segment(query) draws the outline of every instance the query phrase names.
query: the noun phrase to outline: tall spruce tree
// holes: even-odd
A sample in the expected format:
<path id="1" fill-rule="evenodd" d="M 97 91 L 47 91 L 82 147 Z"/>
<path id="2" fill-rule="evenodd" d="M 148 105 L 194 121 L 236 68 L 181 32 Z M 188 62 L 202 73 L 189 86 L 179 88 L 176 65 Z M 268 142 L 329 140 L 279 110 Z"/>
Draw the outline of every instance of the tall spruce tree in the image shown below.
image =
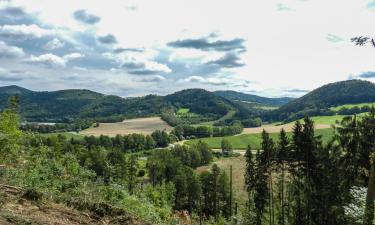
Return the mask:
<path id="1" fill-rule="evenodd" d="M 366 116 L 364 116 L 360 122 L 361 142 L 360 163 L 365 170 L 367 171 L 364 180 L 368 180 L 367 184 L 367 193 L 366 200 L 365 213 L 363 223 L 365 225 L 374 225 L 375 211 L 375 167 L 374 163 L 375 153 L 375 109 L 373 105 L 370 111 Z"/>
<path id="2" fill-rule="evenodd" d="M 256 183 L 255 176 L 256 171 L 255 170 L 255 163 L 253 159 L 253 155 L 251 150 L 251 146 L 249 144 L 248 146 L 245 155 L 246 162 L 245 181 L 245 186 L 246 190 L 248 193 L 248 200 L 249 202 L 252 201 L 253 193 Z"/>
<path id="3" fill-rule="evenodd" d="M 281 225 L 285 225 L 285 187 L 286 179 L 285 175 L 287 171 L 286 164 L 287 164 L 289 148 L 289 140 L 284 129 L 281 129 L 279 137 L 276 160 L 277 166 L 281 171 L 279 187 L 280 208 L 281 208 L 279 213 L 278 220 L 278 224 Z"/>
<path id="4" fill-rule="evenodd" d="M 268 195 L 269 211 L 269 223 L 270 225 L 274 225 L 274 208 L 273 187 L 273 175 L 272 177 L 274 161 L 275 154 L 274 143 L 267 132 L 263 129 L 262 136 L 262 142 L 261 144 L 263 152 L 261 154 L 261 158 L 265 167 L 265 169 L 268 175 L 267 174 L 268 182 L 268 191 L 269 197 Z"/>
<path id="5" fill-rule="evenodd" d="M 254 202 L 256 214 L 255 219 L 255 225 L 262 225 L 263 217 L 263 216 L 267 202 L 268 196 L 268 179 L 267 166 L 263 156 L 258 149 L 256 156 L 256 166 L 255 181 L 256 181 L 254 189 Z"/>

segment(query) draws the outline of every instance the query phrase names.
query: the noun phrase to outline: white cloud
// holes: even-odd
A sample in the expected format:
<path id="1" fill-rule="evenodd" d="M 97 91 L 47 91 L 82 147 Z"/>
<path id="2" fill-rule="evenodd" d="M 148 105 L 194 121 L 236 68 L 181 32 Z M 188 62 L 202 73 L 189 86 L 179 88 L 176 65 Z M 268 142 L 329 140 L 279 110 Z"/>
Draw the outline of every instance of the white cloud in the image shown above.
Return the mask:
<path id="1" fill-rule="evenodd" d="M 51 30 L 49 30 L 42 28 L 37 25 L 33 24 L 31 25 L 27 25 L 21 24 L 23 25 L 4 25 L 0 26 L 0 37 L 2 37 L 12 39 L 24 39 L 39 38 L 55 34 L 55 32 Z"/>
<path id="2" fill-rule="evenodd" d="M 192 76 L 185 78 L 183 81 L 187 82 L 196 83 L 206 84 L 218 86 L 232 85 L 236 85 L 237 83 L 228 79 L 224 78 L 210 77 L 206 78 L 201 76 Z"/>
<path id="3" fill-rule="evenodd" d="M 32 64 L 38 64 L 49 67 L 65 67 L 66 65 L 66 60 L 56 55 L 48 53 L 49 54 L 45 54 L 38 56 L 32 56 L 28 59 L 24 60 L 26 62 Z"/>
<path id="4" fill-rule="evenodd" d="M 0 41 L 23 47 L 25 52 L 31 52 L 36 55 L 43 55 L 48 52 L 32 52 L 36 47 L 45 44 L 34 45 L 32 38 L 45 37 L 57 38 L 66 44 L 53 53 L 62 55 L 77 51 L 85 55 L 85 65 L 75 64 L 71 66 L 86 67 L 94 70 L 93 77 L 101 77 L 101 72 L 113 67 L 119 72 L 113 73 L 109 71 L 116 78 L 129 71 L 140 74 L 153 73 L 148 76 L 161 75 L 166 77 L 160 92 L 166 92 L 202 84 L 201 82 L 186 82 L 180 86 L 173 85 L 175 81 L 187 79 L 192 75 L 199 75 L 204 81 L 207 88 L 223 88 L 208 82 L 208 76 L 214 84 L 233 80 L 240 85 L 242 80 L 253 80 L 252 89 L 264 94 L 275 94 L 271 90 L 279 90 L 283 87 L 311 90 L 326 83 L 347 79 L 349 74 L 358 74 L 363 71 L 374 71 L 375 50 L 371 46 L 361 47 L 354 46 L 349 40 L 355 36 L 373 36 L 371 29 L 375 20 L 374 9 L 368 9 L 369 0 L 348 1 L 336 0 L 317 0 L 311 1 L 279 0 L 257 1 L 259 0 L 208 1 L 192 0 L 182 3 L 172 0 L 149 1 L 111 0 L 106 1 L 90 0 L 75 1 L 13 0 L 9 4 L 20 6 L 37 17 L 38 25 L 0 25 Z M 215 40 L 232 40 L 237 38 L 246 40 L 243 44 L 247 51 L 240 56 L 244 66 L 234 68 L 229 66 L 219 71 L 210 71 L 211 68 L 223 63 L 223 53 L 201 51 L 196 49 L 175 49 L 167 47 L 167 43 L 185 39 L 197 39 L 208 36 Z M 91 14 L 100 17 L 100 22 L 91 27 L 78 23 L 71 14 L 80 9 L 84 9 Z M 97 45 L 96 37 L 112 33 L 118 43 L 111 45 Z M 120 54 L 107 53 L 107 60 L 100 56 L 105 52 L 111 52 L 117 46 L 125 46 L 130 49 L 142 47 L 143 52 L 124 51 Z M 65 65 L 65 70 L 72 69 L 62 56 L 59 65 Z M 13 59 L 11 66 L 23 68 L 23 64 L 17 64 L 17 59 Z M 128 88 L 141 88 L 132 82 Z M 132 5 L 137 10 L 129 11 L 126 7 Z M 1 64 L 8 66 L 4 59 L 0 59 Z M 20 45 L 16 42 L 21 39 L 26 41 Z M 51 71 L 46 71 L 45 76 L 51 76 Z M 33 46 L 31 50 L 27 49 L 28 44 Z M 217 64 L 204 65 L 213 61 Z M 174 76 L 165 76 L 166 72 Z M 222 75 L 228 75 L 225 81 Z M 123 83 L 130 81 L 124 78 Z M 198 81 L 200 78 L 189 78 Z M 102 66 L 106 62 L 111 65 Z M 67 83 L 67 87 L 75 84 Z M 278 7 L 284 12 L 277 11 Z M 212 31 L 217 34 L 211 36 Z"/>
<path id="5" fill-rule="evenodd" d="M 159 73 L 169 73 L 173 71 L 166 65 L 154 61 L 155 52 L 151 50 L 152 51 L 146 52 L 126 52 L 118 54 L 113 54 L 108 52 L 103 54 L 103 56 L 116 62 L 119 68 L 126 70 L 129 74 L 146 75 L 151 75 Z"/>
<path id="6" fill-rule="evenodd" d="M 65 43 L 61 41 L 57 38 L 55 38 L 45 44 L 44 47 L 44 49 L 49 50 L 54 50 L 62 47 L 66 44 Z"/>
<path id="7" fill-rule="evenodd" d="M 84 56 L 83 54 L 79 53 L 75 52 L 77 53 L 72 53 L 64 55 L 63 58 L 63 59 L 67 61 L 80 58 L 83 58 Z"/>
<path id="8" fill-rule="evenodd" d="M 8 45 L 4 42 L 0 41 L 0 58 L 18 58 L 24 56 L 24 52 L 23 49 L 15 46 L 10 46 Z"/>

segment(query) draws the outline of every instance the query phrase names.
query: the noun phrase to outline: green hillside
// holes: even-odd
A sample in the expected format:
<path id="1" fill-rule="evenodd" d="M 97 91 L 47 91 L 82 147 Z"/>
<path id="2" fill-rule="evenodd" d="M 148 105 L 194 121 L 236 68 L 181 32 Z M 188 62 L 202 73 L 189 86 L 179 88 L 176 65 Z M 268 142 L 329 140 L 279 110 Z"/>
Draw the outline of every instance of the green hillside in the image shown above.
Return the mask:
<path id="1" fill-rule="evenodd" d="M 20 101 L 20 113 L 23 119 L 28 121 L 43 122 L 71 122 L 77 119 L 92 119 L 104 122 L 110 122 L 121 121 L 125 118 L 141 117 L 159 115 L 166 110 L 172 110 L 172 115 L 180 109 L 189 109 L 190 115 L 197 115 L 198 120 L 197 122 L 213 120 L 217 120 L 234 111 L 239 113 L 238 119 L 248 118 L 251 112 L 245 108 L 227 99 L 217 96 L 210 92 L 202 89 L 188 89 L 165 96 L 148 95 L 144 97 L 128 98 L 122 98 L 118 96 L 110 95 L 106 95 L 87 90 L 73 90 L 49 91 L 38 92 L 29 90 L 16 86 L 0 87 L 0 109 L 3 109 L 9 105 L 8 101 L 11 96 L 17 95 Z"/>
<path id="2" fill-rule="evenodd" d="M 215 91 L 214 94 L 231 100 L 237 101 L 241 101 L 251 103 L 255 103 L 263 105 L 272 106 L 280 106 L 285 104 L 294 99 L 292 98 L 287 97 L 275 98 L 271 98 L 263 97 L 255 95 L 242 93 L 241 92 L 231 91 L 227 90 L 229 91 Z"/>
<path id="3" fill-rule="evenodd" d="M 335 113 L 329 109 L 331 108 L 345 104 L 354 104 L 371 102 L 375 102 L 375 84 L 369 81 L 357 80 L 349 80 L 328 84 L 316 89 L 309 93 L 282 106 L 278 109 L 264 115 L 263 116 L 263 120 L 284 121 L 293 121 L 307 116 L 332 115 Z"/>

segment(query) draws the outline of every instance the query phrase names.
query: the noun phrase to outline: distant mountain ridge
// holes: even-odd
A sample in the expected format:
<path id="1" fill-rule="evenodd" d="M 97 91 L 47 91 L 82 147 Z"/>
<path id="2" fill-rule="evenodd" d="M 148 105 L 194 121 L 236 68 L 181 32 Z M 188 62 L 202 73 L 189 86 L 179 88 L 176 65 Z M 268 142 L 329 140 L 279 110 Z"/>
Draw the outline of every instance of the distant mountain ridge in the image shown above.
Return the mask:
<path id="1" fill-rule="evenodd" d="M 255 95 L 242 93 L 243 92 L 239 92 L 228 90 L 224 91 L 216 91 L 212 92 L 216 95 L 232 100 L 237 101 L 243 101 L 252 103 L 256 103 L 265 105 L 274 106 L 280 106 L 285 104 L 289 102 L 295 98 L 288 97 L 272 98 L 263 97 Z"/>
<path id="2" fill-rule="evenodd" d="M 88 90 L 82 89 L 74 89 L 54 91 L 33 91 L 17 86 L 0 87 L 0 109 L 7 107 L 9 98 L 14 95 L 18 96 L 20 100 L 20 112 L 22 117 L 28 121 L 49 122 L 68 122 L 77 119 L 93 119 L 106 122 L 120 121 L 125 118 L 142 117 L 147 116 L 160 115 L 165 108 L 189 108 L 191 112 L 212 118 L 219 118 L 232 110 L 250 113 L 232 101 L 215 95 L 211 92 L 201 89 L 190 89 L 184 90 L 165 96 L 150 95 L 142 97 L 128 98 L 124 98 L 112 95 L 106 95 Z"/>
<path id="3" fill-rule="evenodd" d="M 218 119 L 224 116 L 229 112 L 237 112 L 231 120 L 243 120 L 261 117 L 263 121 L 291 121 L 305 116 L 326 115 L 332 115 L 331 107 L 345 104 L 371 102 L 375 102 L 375 84 L 369 81 L 357 80 L 348 80 L 324 85 L 297 99 L 285 98 L 268 98 L 231 91 L 220 91 L 212 92 L 202 89 L 188 89 L 164 96 L 150 95 L 142 97 L 127 98 L 111 95 L 107 95 L 84 89 L 75 89 L 55 91 L 32 91 L 15 85 L 11 86 L 0 87 L 0 109 L 3 109 L 9 105 L 8 101 L 11 96 L 16 95 L 20 98 L 20 115 L 28 121 L 49 122 L 67 122 L 79 119 L 92 119 L 103 122 L 109 122 L 120 121 L 125 118 L 142 117 L 160 115 L 167 110 L 175 111 L 180 108 L 189 108 L 190 112 L 200 115 L 207 118 Z M 264 110 L 243 104 L 238 101 L 244 101 L 273 106 L 280 106 L 274 110 Z"/>

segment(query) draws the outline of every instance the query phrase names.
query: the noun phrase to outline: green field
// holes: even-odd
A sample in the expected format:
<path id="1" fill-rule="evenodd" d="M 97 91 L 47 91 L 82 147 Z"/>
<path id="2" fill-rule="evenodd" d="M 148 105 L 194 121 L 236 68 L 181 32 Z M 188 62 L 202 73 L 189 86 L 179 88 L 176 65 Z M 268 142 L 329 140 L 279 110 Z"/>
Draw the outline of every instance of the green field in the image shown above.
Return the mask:
<path id="1" fill-rule="evenodd" d="M 370 108 L 373 104 L 375 107 L 375 102 L 369 102 L 371 103 L 367 103 L 353 104 L 346 104 L 335 107 L 332 107 L 330 108 L 331 110 L 336 112 L 345 107 L 345 108 L 350 109 L 354 107 L 358 107 L 360 108 L 364 106 L 370 106 Z"/>
<path id="2" fill-rule="evenodd" d="M 182 118 L 188 118 L 199 117 L 199 115 L 195 113 L 189 111 L 191 110 L 188 108 L 179 108 L 177 112 L 176 113 L 177 117 Z"/>
<path id="3" fill-rule="evenodd" d="M 179 115 L 180 114 L 184 114 L 189 113 L 190 109 L 189 111 L 189 108 L 180 108 L 179 110 L 178 108 L 177 114 Z"/>
<path id="4" fill-rule="evenodd" d="M 232 145 L 233 149 L 246 149 L 249 144 L 250 144 L 253 149 L 259 149 L 262 141 L 260 132 L 256 134 L 244 134 L 236 136 L 220 137 L 216 137 L 197 139 L 187 141 L 186 144 L 193 144 L 201 140 L 205 142 L 209 145 L 210 148 L 216 149 L 220 149 L 221 147 L 221 142 L 224 138 L 230 141 Z M 316 130 L 315 132 L 316 136 L 322 136 L 322 141 L 326 143 L 327 142 L 328 142 L 333 135 L 334 130 L 330 128 L 328 129 L 324 129 Z M 273 140 L 277 142 L 279 133 L 271 133 L 270 135 Z M 291 137 L 291 133 L 287 133 L 288 136 Z"/>
<path id="5" fill-rule="evenodd" d="M 237 110 L 232 110 L 228 111 L 228 113 L 219 119 L 214 121 L 203 122 L 197 125 L 208 126 L 213 126 L 214 123 L 217 122 L 223 121 L 231 118 L 235 115 L 236 111 Z"/>
<path id="6" fill-rule="evenodd" d="M 310 117 L 314 122 L 316 124 L 322 124 L 333 125 L 337 124 L 336 121 L 340 121 L 339 122 L 344 118 L 349 116 L 346 115 L 334 115 L 330 116 L 318 116 Z M 278 125 L 283 123 L 280 122 L 275 122 L 277 123 L 271 123 L 274 125 Z M 293 124 L 297 121 L 293 121 L 289 123 L 286 124 Z M 364 115 L 366 113 L 362 113 L 357 115 L 358 116 Z M 303 122 L 303 119 L 298 120 L 301 122 Z"/>

